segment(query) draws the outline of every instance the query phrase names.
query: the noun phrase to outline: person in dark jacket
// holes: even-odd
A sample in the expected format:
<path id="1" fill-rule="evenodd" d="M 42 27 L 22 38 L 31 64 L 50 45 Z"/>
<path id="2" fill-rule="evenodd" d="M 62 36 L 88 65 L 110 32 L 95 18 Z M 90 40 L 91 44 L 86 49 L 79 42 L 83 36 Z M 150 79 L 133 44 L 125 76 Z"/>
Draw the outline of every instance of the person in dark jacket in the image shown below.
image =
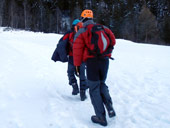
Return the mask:
<path id="1" fill-rule="evenodd" d="M 73 48 L 74 64 L 75 65 L 77 70 L 75 71 L 79 72 L 79 66 L 80 66 L 82 62 L 86 62 L 87 70 L 87 76 L 90 98 L 96 115 L 92 116 L 91 119 L 94 123 L 97 123 L 106 127 L 107 123 L 105 111 L 104 104 L 108 112 L 109 117 L 113 117 L 117 115 L 116 114 L 114 110 L 112 105 L 112 101 L 111 97 L 109 93 L 108 87 L 105 83 L 109 66 L 109 58 L 111 58 L 111 54 L 113 47 L 115 44 L 115 37 L 111 30 L 108 28 L 104 26 L 104 32 L 106 32 L 110 39 L 110 44 L 112 48 L 110 52 L 101 57 L 98 57 L 92 54 L 90 54 L 89 49 L 93 47 L 92 43 L 94 43 L 90 41 L 95 41 L 91 39 L 93 35 L 92 32 L 92 28 L 95 24 L 93 20 L 93 12 L 90 10 L 85 10 L 81 13 L 81 17 L 83 24 L 83 28 L 80 29 L 76 34 L 74 38 Z M 104 44 L 100 46 L 102 49 L 106 47 L 103 46 L 107 46 Z M 105 42 L 103 43 L 106 43 L 106 39 L 104 40 Z M 108 38 L 107 36 L 107 40 L 109 40 Z"/>
<path id="2" fill-rule="evenodd" d="M 71 30 L 67 31 L 64 35 L 59 41 L 57 48 L 54 53 L 53 58 L 57 61 L 67 62 L 68 60 L 68 67 L 67 72 L 69 81 L 69 85 L 71 85 L 73 89 L 72 94 L 72 95 L 76 95 L 80 92 L 80 97 L 81 101 L 84 101 L 86 98 L 86 92 L 87 86 L 86 82 L 85 69 L 85 65 L 83 62 L 80 66 L 80 74 L 76 74 L 76 70 L 76 69 L 73 63 L 73 42 L 74 36 L 77 30 L 82 27 L 82 22 L 79 21 L 81 20 L 75 19 L 72 24 L 72 26 Z M 76 80 L 76 75 L 79 77 L 79 83 L 80 87 L 78 87 L 77 78 Z M 79 90 L 80 88 L 80 91 Z"/>

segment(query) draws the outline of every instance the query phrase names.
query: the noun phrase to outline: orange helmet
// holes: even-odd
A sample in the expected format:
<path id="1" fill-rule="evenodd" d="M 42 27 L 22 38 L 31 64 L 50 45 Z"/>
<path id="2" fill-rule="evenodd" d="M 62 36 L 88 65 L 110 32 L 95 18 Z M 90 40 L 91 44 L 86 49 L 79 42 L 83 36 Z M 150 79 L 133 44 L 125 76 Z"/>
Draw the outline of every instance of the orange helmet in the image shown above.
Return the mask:
<path id="1" fill-rule="evenodd" d="M 87 9 L 85 10 L 81 13 L 81 17 L 86 18 L 93 18 L 93 14 L 92 10 L 89 10 Z"/>

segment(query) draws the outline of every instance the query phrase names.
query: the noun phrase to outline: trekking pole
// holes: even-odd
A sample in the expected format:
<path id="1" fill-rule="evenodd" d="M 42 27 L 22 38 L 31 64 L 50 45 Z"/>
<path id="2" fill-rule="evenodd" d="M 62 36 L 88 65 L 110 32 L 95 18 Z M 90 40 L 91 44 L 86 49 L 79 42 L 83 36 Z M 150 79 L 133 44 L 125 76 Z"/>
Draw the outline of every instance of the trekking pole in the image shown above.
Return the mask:
<path id="1" fill-rule="evenodd" d="M 110 57 L 111 60 L 116 60 L 112 57 Z"/>

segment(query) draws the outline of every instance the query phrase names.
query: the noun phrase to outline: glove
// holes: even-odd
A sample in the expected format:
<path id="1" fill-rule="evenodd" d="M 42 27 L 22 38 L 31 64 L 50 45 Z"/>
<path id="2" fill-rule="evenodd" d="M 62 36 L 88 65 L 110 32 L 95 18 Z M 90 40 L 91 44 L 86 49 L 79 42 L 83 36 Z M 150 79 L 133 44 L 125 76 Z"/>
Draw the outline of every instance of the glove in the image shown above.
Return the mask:
<path id="1" fill-rule="evenodd" d="M 75 69 L 76 67 L 75 75 L 79 77 L 80 75 L 80 66 L 76 66 Z"/>

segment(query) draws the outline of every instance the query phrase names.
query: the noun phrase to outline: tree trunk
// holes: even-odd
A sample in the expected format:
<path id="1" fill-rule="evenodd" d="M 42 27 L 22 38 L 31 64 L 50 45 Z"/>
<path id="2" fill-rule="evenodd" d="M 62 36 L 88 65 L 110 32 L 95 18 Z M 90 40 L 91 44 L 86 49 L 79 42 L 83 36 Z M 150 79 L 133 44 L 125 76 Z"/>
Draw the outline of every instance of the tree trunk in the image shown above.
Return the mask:
<path id="1" fill-rule="evenodd" d="M 4 4 L 4 0 L 1 0 L 0 7 L 0 26 L 2 26 L 2 22 L 3 14 L 3 10 L 4 6 L 3 8 Z"/>
<path id="2" fill-rule="evenodd" d="M 146 30 L 145 37 L 145 42 L 149 41 L 148 40 L 147 37 L 148 39 L 148 32 Z"/>
<path id="3" fill-rule="evenodd" d="M 28 29 L 27 20 L 27 9 L 26 4 L 27 6 L 27 0 L 24 0 L 23 4 L 24 10 L 24 25 L 25 29 Z"/>
<path id="4" fill-rule="evenodd" d="M 14 2 L 15 1 L 11 0 L 10 5 L 10 14 L 9 12 L 10 16 L 10 26 L 13 27 L 14 27 Z"/>

